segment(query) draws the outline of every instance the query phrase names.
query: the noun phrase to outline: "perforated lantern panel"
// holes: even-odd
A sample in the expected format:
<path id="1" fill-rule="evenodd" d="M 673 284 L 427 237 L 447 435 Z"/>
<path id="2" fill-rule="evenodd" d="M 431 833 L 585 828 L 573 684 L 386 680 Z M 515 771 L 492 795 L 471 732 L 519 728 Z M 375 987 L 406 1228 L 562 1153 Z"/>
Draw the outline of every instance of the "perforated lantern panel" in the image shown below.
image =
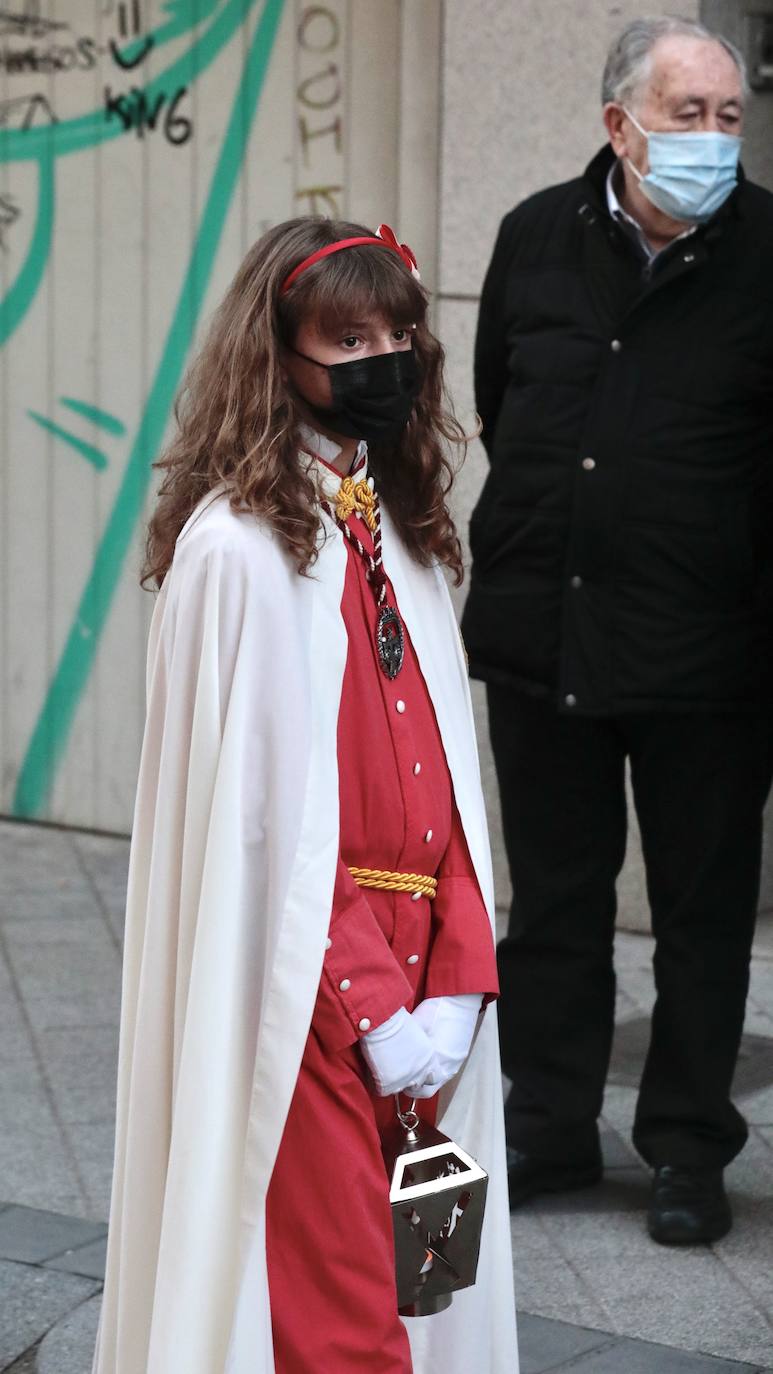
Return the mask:
<path id="1" fill-rule="evenodd" d="M 475 1283 L 488 1179 L 483 1169 L 459 1146 L 423 1123 L 414 1144 L 399 1126 L 384 1142 L 385 1159 L 391 1171 L 390 1197 L 395 1241 L 398 1305 L 401 1309 L 427 1303 Z"/>

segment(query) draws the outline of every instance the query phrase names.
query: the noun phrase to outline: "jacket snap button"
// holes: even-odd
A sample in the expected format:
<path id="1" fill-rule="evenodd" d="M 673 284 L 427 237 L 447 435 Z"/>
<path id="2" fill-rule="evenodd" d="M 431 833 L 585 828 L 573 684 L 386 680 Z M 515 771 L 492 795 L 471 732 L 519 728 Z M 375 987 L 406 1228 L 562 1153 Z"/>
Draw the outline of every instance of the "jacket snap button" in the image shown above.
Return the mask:
<path id="1" fill-rule="evenodd" d="M 583 584 L 583 580 L 581 576 L 576 575 L 571 578 L 571 584 L 572 588 L 577 589 L 581 588 Z"/>
<path id="2" fill-rule="evenodd" d="M 622 349 L 622 342 L 618 339 L 614 339 L 611 343 L 611 348 L 614 353 L 619 353 Z"/>
<path id="3" fill-rule="evenodd" d="M 582 465 L 583 469 L 587 471 L 591 471 L 595 469 L 596 465 L 595 460 L 591 457 L 587 457 L 582 460 Z"/>
<path id="4" fill-rule="evenodd" d="M 574 694 L 569 693 L 565 697 L 565 704 L 569 707 L 573 707 L 577 704 L 577 700 Z"/>
<path id="5" fill-rule="evenodd" d="M 695 259 L 695 253 L 689 252 L 684 254 L 684 263 L 692 263 Z"/>

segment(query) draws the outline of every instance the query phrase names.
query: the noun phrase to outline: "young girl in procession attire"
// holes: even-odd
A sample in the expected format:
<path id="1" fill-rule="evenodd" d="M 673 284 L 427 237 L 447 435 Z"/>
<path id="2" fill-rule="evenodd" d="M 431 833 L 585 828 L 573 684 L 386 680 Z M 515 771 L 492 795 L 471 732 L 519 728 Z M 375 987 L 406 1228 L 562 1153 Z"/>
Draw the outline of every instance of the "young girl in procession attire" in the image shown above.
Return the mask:
<path id="1" fill-rule="evenodd" d="M 410 251 L 387 230 L 306 217 L 277 226 L 256 243 L 241 266 L 187 380 L 149 538 L 147 575 L 160 586 L 149 643 L 147 724 L 139 778 L 128 893 L 115 1164 L 105 1292 L 94 1370 L 102 1374 L 515 1374 L 517 1361 L 496 1023 L 486 1005 L 497 993 L 491 867 L 464 657 L 443 572 L 461 576 L 461 552 L 445 499 L 452 475 L 441 444 L 464 436 L 443 405 L 442 350 L 426 326 L 427 298 Z M 438 1315 L 403 1320 L 398 1316 L 391 1211 L 379 1131 L 394 1121 L 397 1091 L 419 1099 L 422 1114 L 462 1144 L 490 1174 L 477 1283 Z"/>

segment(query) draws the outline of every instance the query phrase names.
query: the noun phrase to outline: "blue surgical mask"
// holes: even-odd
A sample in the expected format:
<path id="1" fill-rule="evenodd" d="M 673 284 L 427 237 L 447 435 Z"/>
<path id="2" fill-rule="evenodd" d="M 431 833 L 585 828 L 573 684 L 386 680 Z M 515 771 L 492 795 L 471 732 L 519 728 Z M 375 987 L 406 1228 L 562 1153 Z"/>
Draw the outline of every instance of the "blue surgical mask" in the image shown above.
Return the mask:
<path id="1" fill-rule="evenodd" d="M 715 213 L 730 195 L 737 182 L 737 171 L 742 139 L 736 136 L 717 132 L 647 132 L 624 106 L 629 118 L 647 140 L 648 146 L 649 170 L 644 176 L 627 157 L 627 163 L 639 181 L 640 189 L 657 208 L 675 220 L 695 224 L 703 223 Z"/>

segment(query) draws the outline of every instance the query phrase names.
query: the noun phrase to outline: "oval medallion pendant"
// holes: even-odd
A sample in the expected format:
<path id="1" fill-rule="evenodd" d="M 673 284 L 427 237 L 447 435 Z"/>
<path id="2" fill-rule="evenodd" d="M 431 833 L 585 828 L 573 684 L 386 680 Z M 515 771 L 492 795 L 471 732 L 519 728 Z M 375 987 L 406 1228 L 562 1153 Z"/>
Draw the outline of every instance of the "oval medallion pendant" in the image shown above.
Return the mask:
<path id="1" fill-rule="evenodd" d="M 395 608 L 386 604 L 379 612 L 376 634 L 376 639 L 381 669 L 389 679 L 394 679 L 402 668 L 404 653 L 404 636 L 402 624 Z"/>

